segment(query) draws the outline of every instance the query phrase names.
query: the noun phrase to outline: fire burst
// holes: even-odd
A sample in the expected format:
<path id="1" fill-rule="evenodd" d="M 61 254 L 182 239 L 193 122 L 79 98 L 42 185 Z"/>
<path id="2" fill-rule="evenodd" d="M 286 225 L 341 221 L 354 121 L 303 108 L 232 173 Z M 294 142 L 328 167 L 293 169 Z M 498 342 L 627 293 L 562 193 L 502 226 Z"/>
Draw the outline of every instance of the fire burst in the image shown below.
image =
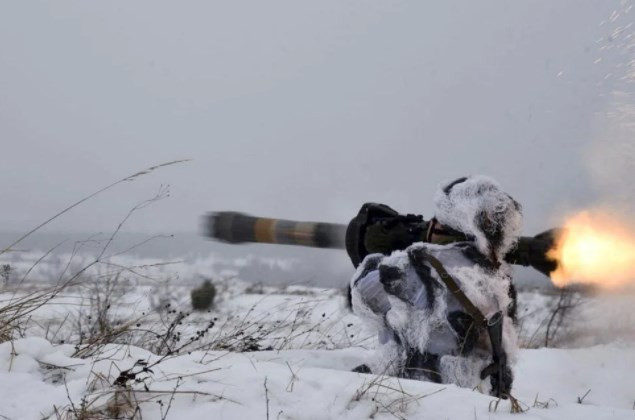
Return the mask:
<path id="1" fill-rule="evenodd" d="M 581 212 L 567 221 L 563 234 L 558 240 L 554 249 L 547 256 L 559 260 L 559 268 L 550 275 L 555 285 L 561 287 L 574 283 L 580 283 L 598 286 L 605 289 L 612 289 L 635 284 L 635 233 L 624 224 L 603 213 Z"/>

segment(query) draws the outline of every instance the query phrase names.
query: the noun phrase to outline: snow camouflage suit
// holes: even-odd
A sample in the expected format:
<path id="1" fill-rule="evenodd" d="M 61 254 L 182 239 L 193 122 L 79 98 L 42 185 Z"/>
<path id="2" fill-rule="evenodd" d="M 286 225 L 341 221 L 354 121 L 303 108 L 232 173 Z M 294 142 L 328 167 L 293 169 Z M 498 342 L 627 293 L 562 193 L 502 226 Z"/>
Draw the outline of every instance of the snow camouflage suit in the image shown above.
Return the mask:
<path id="1" fill-rule="evenodd" d="M 489 380 L 481 380 L 480 373 L 493 359 L 487 331 L 472 328 L 472 317 L 447 288 L 433 267 L 414 256 L 422 251 L 436 257 L 447 271 L 458 283 L 465 294 L 487 318 L 501 310 L 505 315 L 503 326 L 503 347 L 507 355 L 508 364 L 514 363 L 517 355 L 516 332 L 506 309 L 513 303 L 509 293 L 512 269 L 502 258 L 515 244 L 520 232 L 522 219 L 520 206 L 491 179 L 483 176 L 468 177 L 462 178 L 442 186 L 435 196 L 435 218 L 443 225 L 464 233 L 470 240 L 446 245 L 416 243 L 402 251 L 395 251 L 389 256 L 373 254 L 367 256 L 357 270 L 351 281 L 351 294 L 353 310 L 369 327 L 378 332 L 378 347 L 372 359 L 355 370 L 458 385 L 471 388 L 478 387 L 484 392 L 492 392 L 492 385 Z M 511 372 L 507 371 L 510 383 L 511 388 Z"/>

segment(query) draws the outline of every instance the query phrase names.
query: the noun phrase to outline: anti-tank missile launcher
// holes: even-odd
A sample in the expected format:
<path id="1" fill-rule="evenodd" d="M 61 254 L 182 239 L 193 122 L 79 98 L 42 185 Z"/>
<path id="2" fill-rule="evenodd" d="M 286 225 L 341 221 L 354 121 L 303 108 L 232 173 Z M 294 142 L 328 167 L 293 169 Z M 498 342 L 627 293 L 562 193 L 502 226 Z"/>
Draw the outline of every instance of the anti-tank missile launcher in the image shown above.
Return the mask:
<path id="1" fill-rule="evenodd" d="M 372 253 L 389 254 L 393 251 L 403 249 L 416 242 L 425 242 L 441 244 L 473 240 L 462 233 L 441 225 L 434 219 L 425 221 L 422 216 L 410 214 L 402 215 L 384 204 L 366 203 L 348 225 L 331 223 L 294 221 L 288 220 L 256 217 L 236 212 L 221 212 L 209 213 L 203 217 L 203 234 L 212 239 L 234 244 L 247 243 L 266 243 L 337 249 L 345 249 L 355 267 L 359 265 L 365 256 Z M 558 262 L 549 257 L 549 251 L 553 248 L 560 230 L 552 229 L 532 237 L 521 237 L 516 247 L 504 257 L 511 264 L 533 267 L 547 276 L 557 268 Z"/>

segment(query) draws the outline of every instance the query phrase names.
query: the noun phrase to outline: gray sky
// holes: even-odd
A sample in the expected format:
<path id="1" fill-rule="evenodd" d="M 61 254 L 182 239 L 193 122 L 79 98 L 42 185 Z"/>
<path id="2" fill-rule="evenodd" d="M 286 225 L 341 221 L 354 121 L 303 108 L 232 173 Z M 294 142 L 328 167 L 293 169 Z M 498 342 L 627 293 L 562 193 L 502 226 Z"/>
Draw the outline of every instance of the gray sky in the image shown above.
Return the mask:
<path id="1" fill-rule="evenodd" d="M 210 210 L 240 210 L 254 214 L 309 220 L 348 221 L 364 201 L 382 201 L 401 211 L 432 213 L 431 198 L 439 181 L 475 172 L 492 175 L 525 206 L 527 234 L 550 226 L 560 212 L 589 205 L 605 194 L 600 188 L 611 183 L 592 179 L 612 162 L 588 158 L 613 128 L 610 116 L 616 107 L 613 91 L 629 91 L 625 77 L 632 54 L 624 44 L 631 29 L 615 35 L 615 30 L 630 24 L 635 13 L 617 1 L 576 0 L 496 1 L 255 1 L 0 1 L 0 155 L 2 207 L 0 229 L 24 230 L 101 186 L 152 164 L 190 157 L 191 163 L 170 167 L 106 193 L 54 223 L 49 229 L 84 231 L 112 229 L 130 207 L 153 194 L 160 184 L 171 184 L 172 197 L 137 215 L 127 226 L 128 231 L 196 231 L 199 215 Z M 620 141 L 611 148 L 621 160 Z M 630 172 L 632 160 L 621 165 Z"/>

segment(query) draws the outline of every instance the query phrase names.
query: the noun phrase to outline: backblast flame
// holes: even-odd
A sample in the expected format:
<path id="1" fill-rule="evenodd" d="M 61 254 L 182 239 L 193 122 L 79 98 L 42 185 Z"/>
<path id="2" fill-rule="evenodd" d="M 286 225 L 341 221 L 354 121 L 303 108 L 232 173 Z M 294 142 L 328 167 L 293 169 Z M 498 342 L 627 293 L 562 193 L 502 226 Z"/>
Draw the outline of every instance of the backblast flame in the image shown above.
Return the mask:
<path id="1" fill-rule="evenodd" d="M 630 285 L 635 285 L 635 232 L 625 223 L 621 223 L 615 218 L 603 213 L 581 212 L 567 221 L 562 234 L 558 239 L 554 248 L 549 252 L 548 256 L 559 261 L 558 269 L 550 275 L 556 286 L 563 287 L 573 283 L 578 283 L 592 285 L 605 289 L 614 289 Z"/>

